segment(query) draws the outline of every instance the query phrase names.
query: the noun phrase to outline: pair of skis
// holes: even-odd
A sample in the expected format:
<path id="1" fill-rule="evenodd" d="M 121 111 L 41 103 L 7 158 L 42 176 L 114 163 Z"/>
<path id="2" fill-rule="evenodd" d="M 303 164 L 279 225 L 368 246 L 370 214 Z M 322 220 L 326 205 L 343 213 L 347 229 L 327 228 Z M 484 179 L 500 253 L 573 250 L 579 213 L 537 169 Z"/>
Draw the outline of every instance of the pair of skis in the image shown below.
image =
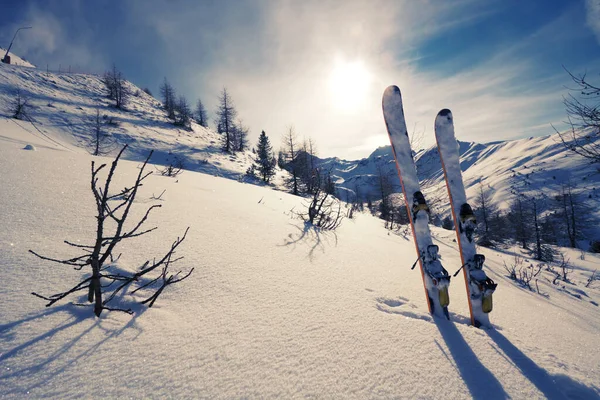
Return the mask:
<path id="1" fill-rule="evenodd" d="M 430 313 L 448 318 L 449 292 L 450 276 L 439 260 L 438 246 L 433 243 L 429 228 L 429 209 L 421 191 L 405 121 L 400 90 L 397 86 L 390 86 L 385 91 L 383 97 L 383 112 L 406 204 L 418 258 L 413 267 L 419 263 Z M 484 256 L 476 253 L 474 236 L 476 221 L 471 208 L 467 200 L 460 167 L 458 144 L 455 137 L 451 110 L 444 109 L 438 113 L 435 122 L 435 134 L 445 176 L 461 256 L 462 266 L 454 275 L 463 269 L 472 325 L 477 327 L 490 326 L 489 313 L 492 309 L 492 295 L 497 285 L 483 272 Z"/>

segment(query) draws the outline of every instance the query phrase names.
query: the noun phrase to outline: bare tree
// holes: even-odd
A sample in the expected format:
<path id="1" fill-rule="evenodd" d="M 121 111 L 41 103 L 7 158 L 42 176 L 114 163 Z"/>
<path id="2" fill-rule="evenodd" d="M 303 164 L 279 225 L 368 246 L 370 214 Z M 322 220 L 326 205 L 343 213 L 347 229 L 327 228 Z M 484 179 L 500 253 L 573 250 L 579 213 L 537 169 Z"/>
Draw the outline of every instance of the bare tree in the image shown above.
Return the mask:
<path id="1" fill-rule="evenodd" d="M 576 95 L 570 94 L 563 99 L 568 117 L 568 124 L 571 128 L 566 132 L 562 133 L 555 129 L 559 136 L 561 141 L 566 148 L 581 156 L 590 160 L 595 163 L 600 163 L 600 86 L 591 83 L 587 78 L 585 73 L 581 75 L 575 75 L 565 69 L 576 86 L 570 90 Z"/>
<path id="2" fill-rule="evenodd" d="M 216 112 L 217 119 L 216 121 L 219 127 L 219 132 L 225 134 L 223 144 L 223 150 L 227 152 L 235 151 L 233 144 L 233 136 L 235 124 L 235 119 L 237 115 L 237 111 L 234 106 L 233 101 L 226 88 L 223 89 L 219 98 L 219 105 Z"/>
<path id="3" fill-rule="evenodd" d="M 96 156 L 108 154 L 116 149 L 116 140 L 106 130 L 106 126 L 109 125 L 111 120 L 105 121 L 100 115 L 100 110 L 96 108 L 96 113 L 91 122 L 92 135 L 88 142 L 89 150 L 91 154 Z"/>
<path id="4" fill-rule="evenodd" d="M 393 186 L 391 178 L 391 174 L 390 170 L 385 169 L 381 162 L 376 162 L 377 174 L 377 187 L 381 198 L 381 202 L 379 206 L 380 216 L 383 219 L 387 221 L 392 213 L 393 205 L 391 200 L 391 196 L 393 192 Z"/>
<path id="5" fill-rule="evenodd" d="M 112 71 L 108 71 L 104 73 L 103 81 L 107 89 L 109 98 L 115 101 L 115 107 L 124 110 L 128 103 L 131 95 L 130 91 L 125 81 L 121 72 L 113 65 Z"/>
<path id="6" fill-rule="evenodd" d="M 12 118 L 21 120 L 25 119 L 29 119 L 28 115 L 27 110 L 29 106 L 28 103 L 28 99 L 24 97 L 21 90 L 17 89 L 10 108 L 11 108 Z"/>
<path id="7" fill-rule="evenodd" d="M 529 207 L 524 198 L 520 193 L 517 193 L 512 203 L 510 212 L 509 213 L 509 220 L 512 222 L 516 239 L 521 245 L 522 249 L 527 249 L 530 241 L 530 224 L 528 223 L 530 214 Z"/>
<path id="8" fill-rule="evenodd" d="M 200 99 L 199 98 L 196 105 L 195 116 L 196 122 L 200 125 L 204 127 L 208 127 L 208 120 L 206 108 L 205 109 L 204 105 Z"/>
<path id="9" fill-rule="evenodd" d="M 491 240 L 490 229 L 492 225 L 493 216 L 497 213 L 497 209 L 492 202 L 490 191 L 484 189 L 483 185 L 480 183 L 478 193 L 473 203 L 474 208 L 474 212 L 478 220 L 479 224 L 478 232 L 480 237 L 478 243 L 485 246 L 491 244 Z"/>
<path id="10" fill-rule="evenodd" d="M 344 216 L 342 209 L 341 202 L 330 195 L 321 188 L 321 185 L 319 185 L 308 202 L 306 204 L 306 211 L 295 213 L 298 217 L 314 226 L 324 230 L 335 230 L 340 226 Z M 317 173 L 320 182 L 320 173 L 317 168 Z"/>
<path id="11" fill-rule="evenodd" d="M 294 129 L 291 125 L 283 138 L 283 144 L 281 152 L 283 154 L 283 158 L 285 162 L 284 166 L 291 176 L 286 181 L 286 185 L 292 192 L 292 194 L 297 195 L 299 194 L 300 173 L 301 170 L 298 164 L 298 140 Z"/>
<path id="12" fill-rule="evenodd" d="M 317 166 L 316 163 L 316 150 L 317 152 L 315 141 L 310 137 L 307 141 L 305 138 L 300 152 L 298 152 L 298 157 L 296 162 L 299 173 L 305 192 L 310 194 L 314 192 L 319 184 L 316 173 Z"/>
<path id="13" fill-rule="evenodd" d="M 168 118 L 175 119 L 176 99 L 176 94 L 175 90 L 171 84 L 167 80 L 165 76 L 163 84 L 160 87 L 160 91 L 164 109 L 167 111 Z"/>
<path id="14" fill-rule="evenodd" d="M 230 137 L 231 139 L 231 148 L 234 152 L 239 151 L 245 151 L 248 147 L 248 140 L 249 128 L 242 123 L 244 122 L 238 119 L 233 125 L 230 129 L 231 131 Z"/>
<path id="15" fill-rule="evenodd" d="M 72 266 L 77 270 L 90 267 L 92 273 L 70 289 L 48 296 L 43 296 L 34 292 L 33 295 L 48 301 L 47 307 L 76 292 L 87 291 L 87 301 L 94 304 L 94 314 L 99 317 L 103 310 L 132 313 L 131 308 L 113 307 L 110 303 L 118 295 L 129 290 L 131 294 L 145 290 L 148 297 L 140 303 L 151 307 L 166 287 L 186 279 L 193 272 L 193 268 L 183 276 L 182 271 L 172 274 L 169 268 L 183 257 L 175 257 L 175 251 L 187 236 L 188 228 L 182 237 L 175 240 L 166 254 L 158 259 L 144 262 L 137 272 L 112 272 L 112 264 L 115 260 L 114 255 L 116 246 L 123 240 L 141 236 L 155 230 L 155 227 L 147 229 L 143 226 L 152 210 L 162 206 L 157 204 L 150 206 L 142 218 L 131 227 L 124 227 L 142 183 L 152 172 L 145 172 L 145 168 L 152 154 L 152 151 L 141 167 L 134 185 L 112 194 L 110 186 L 119 160 L 127 146 L 125 146 L 112 163 L 104 184 L 100 184 L 98 175 L 108 164 L 103 164 L 96 168 L 95 161 L 91 162 L 91 187 L 97 208 L 96 223 L 96 237 L 93 244 L 85 245 L 65 241 L 65 243 L 82 251 L 82 255 L 64 260 L 42 256 L 31 250 L 29 251 L 41 259 Z"/>
<path id="16" fill-rule="evenodd" d="M 175 106 L 176 115 L 174 124 L 188 130 L 191 129 L 191 124 L 192 112 L 188 104 L 187 100 L 184 96 L 180 96 Z"/>

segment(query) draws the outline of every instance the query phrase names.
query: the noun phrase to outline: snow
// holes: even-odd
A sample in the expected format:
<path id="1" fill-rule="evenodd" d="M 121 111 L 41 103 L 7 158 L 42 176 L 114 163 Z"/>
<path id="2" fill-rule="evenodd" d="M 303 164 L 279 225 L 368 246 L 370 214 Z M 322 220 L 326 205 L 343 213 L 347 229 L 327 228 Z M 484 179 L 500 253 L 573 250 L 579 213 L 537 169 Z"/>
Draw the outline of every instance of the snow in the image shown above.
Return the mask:
<path id="1" fill-rule="evenodd" d="M 21 67 L 36 68 L 35 65 L 34 65 L 22 58 L 18 56 L 11 52 L 8 53 L 11 59 L 11 65 L 19 66 Z M 6 49 L 0 47 L 0 59 L 4 58 L 6 53 Z"/>
<path id="2" fill-rule="evenodd" d="M 93 120 L 98 109 L 103 121 L 114 121 L 102 128 L 121 144 L 130 144 L 124 158 L 143 162 L 149 150 L 154 150 L 153 162 L 162 165 L 168 165 L 171 154 L 177 154 L 182 160 L 186 169 L 239 180 L 246 179 L 245 172 L 252 163 L 253 154 L 249 151 L 225 155 L 221 150 L 221 136 L 212 130 L 193 123 L 191 131 L 180 129 L 169 120 L 159 101 L 129 82 L 127 86 L 132 94 L 126 111 L 116 109 L 106 97 L 105 87 L 100 76 L 71 73 L 50 73 L 37 69 L 8 65 L 0 63 L 0 115 L 11 117 L 9 109 L 17 91 L 29 102 L 28 114 L 31 120 L 20 121 L 12 120 L 11 124 L 16 124 L 40 137 L 48 144 L 79 153 L 89 152 L 89 142 L 93 135 Z M 273 179 L 277 187 L 280 183 L 281 175 Z"/>
<path id="3" fill-rule="evenodd" d="M 490 276 L 500 285 L 494 296 L 493 329 L 476 329 L 470 325 L 464 282 L 453 278 L 450 288 L 451 321 L 430 317 L 423 294 L 421 274 L 410 270 L 415 253 L 411 238 L 393 234 L 382 227 L 382 220 L 360 213 L 355 220 L 345 220 L 336 232 L 320 232 L 291 217 L 290 209 L 302 207 L 303 199 L 267 188 L 224 179 L 212 167 L 185 172 L 177 180 L 153 174 L 142 187 L 132 215 L 132 219 L 141 216 L 151 202 L 150 197 L 166 189 L 161 208 L 151 215 L 149 223 L 159 230 L 122 244 L 120 267 L 135 268 L 147 259 L 163 253 L 187 226 L 192 226 L 180 252 L 182 269 L 197 268 L 187 281 L 168 288 L 151 309 L 140 308 L 133 317 L 121 313 L 103 313 L 101 319 L 92 317 L 92 309 L 73 306 L 68 300 L 45 309 L 44 302 L 30 294 L 33 291 L 48 295 L 71 286 L 85 272 L 46 262 L 29 253 L 29 249 L 58 258 L 73 253 L 63 240 L 84 242 L 94 235 L 94 201 L 90 191 L 90 161 L 110 162 L 111 158 L 93 157 L 75 145 L 84 132 L 73 127 L 79 105 L 90 116 L 96 102 L 82 103 L 87 95 L 68 98 L 85 84 L 87 93 L 99 90 L 98 77 L 51 74 L 48 78 L 61 83 L 55 87 L 43 81 L 42 75 L 12 66 L 0 66 L 0 82 L 26 86 L 28 78 L 42 89 L 31 90 L 40 132 L 29 123 L 0 117 L 0 398 L 600 398 L 598 334 L 600 332 L 600 281 L 585 288 L 585 281 L 600 264 L 598 255 L 563 249 L 574 268 L 572 284 L 553 285 L 551 273 L 543 271 L 539 283 L 540 295 L 508 280 L 502 264 L 512 262 L 516 250 L 479 249 L 487 258 Z M 139 100 L 144 112 L 155 112 L 156 119 L 145 123 L 133 110 L 127 116 L 106 106 L 102 110 L 121 119 L 121 136 L 132 139 L 130 161 L 121 161 L 115 178 L 115 187 L 126 186 L 138 173 L 139 157 L 145 156 L 148 146 L 166 151 L 178 140 L 190 149 L 182 153 L 191 161 L 197 160 L 194 149 L 206 149 L 212 134 L 194 126 L 194 134 L 179 132 L 164 121 L 152 99 Z M 453 232 L 432 228 L 444 265 L 451 273 L 461 266 Z M 198 150 L 212 162 L 220 162 L 227 178 L 241 172 L 239 161 L 206 150 Z M 9 97 L 4 89 L 0 94 L 0 103 Z M 48 111 L 47 103 L 52 102 L 59 110 Z M 48 99 L 43 100 L 39 91 L 48 90 Z M 38 151 L 22 151 L 28 143 Z"/>

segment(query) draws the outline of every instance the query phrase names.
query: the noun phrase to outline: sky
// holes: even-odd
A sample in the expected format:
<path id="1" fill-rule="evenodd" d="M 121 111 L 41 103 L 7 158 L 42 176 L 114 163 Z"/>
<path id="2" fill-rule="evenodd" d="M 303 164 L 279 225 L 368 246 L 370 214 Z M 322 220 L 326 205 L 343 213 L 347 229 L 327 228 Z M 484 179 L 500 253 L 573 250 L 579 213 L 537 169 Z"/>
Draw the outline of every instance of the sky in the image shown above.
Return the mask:
<path id="1" fill-rule="evenodd" d="M 486 142 L 552 134 L 552 124 L 561 130 L 566 117 L 561 99 L 572 85 L 564 68 L 600 82 L 600 0 L 453 0 L 297 1 L 237 0 L 209 1 L 187 0 L 68 0 L 0 0 L 0 46 L 7 48 L 17 27 L 33 26 L 18 33 L 11 51 L 44 68 L 100 73 L 116 65 L 128 80 L 153 92 L 157 98 L 164 77 L 193 104 L 200 98 L 213 118 L 221 90 L 227 87 L 243 124 L 249 127 L 252 144 L 264 129 L 277 150 L 283 134 L 293 128 L 299 138 L 311 138 L 316 142 L 318 156 L 360 159 L 388 142 L 381 110 L 381 96 L 387 85 L 396 84 L 402 91 L 408 130 L 422 136 L 421 147 L 433 144 L 433 123 L 438 110 L 449 107 L 453 112 L 457 138 L 465 141 Z"/>

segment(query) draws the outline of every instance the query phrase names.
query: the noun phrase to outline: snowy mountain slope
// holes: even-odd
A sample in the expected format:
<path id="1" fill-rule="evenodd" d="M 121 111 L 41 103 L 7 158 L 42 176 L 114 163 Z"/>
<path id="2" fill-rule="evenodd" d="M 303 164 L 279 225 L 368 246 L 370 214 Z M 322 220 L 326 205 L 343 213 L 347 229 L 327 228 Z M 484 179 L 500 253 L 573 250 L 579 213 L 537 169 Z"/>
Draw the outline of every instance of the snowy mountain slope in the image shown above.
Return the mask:
<path id="1" fill-rule="evenodd" d="M 103 128 L 115 138 L 120 145 L 130 144 L 125 158 L 142 161 L 150 150 L 154 150 L 153 162 L 167 166 L 175 154 L 183 160 L 185 169 L 204 172 L 234 179 L 240 179 L 252 162 L 250 152 L 238 153 L 234 155 L 224 154 L 220 149 L 222 136 L 213 131 L 193 123 L 191 132 L 175 127 L 167 117 L 159 102 L 131 83 L 126 82 L 132 94 L 126 111 L 115 109 L 107 97 L 105 87 L 99 76 L 82 74 L 52 73 L 30 68 L 0 64 L 0 119 L 11 117 L 11 105 L 18 90 L 28 99 L 29 113 L 33 123 L 26 121 L 10 121 L 53 143 L 59 148 L 65 148 L 77 152 L 86 152 L 89 147 L 89 141 L 93 134 L 93 122 L 97 109 L 106 123 Z"/>
<path id="2" fill-rule="evenodd" d="M 463 177 L 469 200 L 472 204 L 479 193 L 480 185 L 490 194 L 492 203 L 502 209 L 506 209 L 517 193 L 529 196 L 541 196 L 550 198 L 558 193 L 564 185 L 572 185 L 576 193 L 581 193 L 591 211 L 593 219 L 600 222 L 600 172 L 597 166 L 565 149 L 557 134 L 543 137 L 487 143 L 459 142 Z M 354 193 L 357 188 L 364 202 L 369 195 L 373 198 L 380 198 L 378 165 L 384 173 L 391 177 L 396 193 L 401 191 L 390 146 L 385 146 L 378 149 L 367 158 L 357 161 L 350 161 L 335 159 L 319 160 L 326 169 L 330 169 L 336 178 L 343 199 L 346 191 Z M 450 213 L 443 173 L 437 147 L 434 146 L 426 150 L 419 151 L 415 156 L 419 177 L 429 199 L 438 200 L 432 202 L 436 212 L 444 216 Z M 590 225 L 590 236 L 600 238 L 600 228 Z"/>
<path id="3" fill-rule="evenodd" d="M 11 52 L 8 53 L 11 59 L 11 65 L 13 65 L 32 68 L 36 68 L 36 66 L 18 56 Z M 6 49 L 0 47 L 0 59 L 4 58 L 6 53 Z"/>
<path id="4" fill-rule="evenodd" d="M 62 240 L 85 242 L 94 234 L 94 204 L 89 189 L 90 160 L 109 160 L 55 147 L 34 132 L 25 131 L 9 121 L 0 121 L 0 283 L 0 397 L 5 398 L 280 398 L 486 398 L 564 398 L 591 399 L 600 397 L 598 338 L 600 330 L 600 281 L 586 288 L 585 280 L 600 263 L 599 257 L 587 253 L 584 261 L 566 249 L 576 269 L 569 284 L 551 285 L 549 273 L 543 271 L 539 284 L 541 295 L 518 286 L 508 279 L 502 265 L 513 261 L 513 254 L 484 249 L 492 278 L 499 283 L 492 318 L 495 329 L 481 330 L 468 326 L 468 310 L 462 281 L 454 279 L 450 288 L 452 323 L 429 317 L 418 272 L 409 270 L 415 255 L 412 241 L 384 230 L 380 221 L 366 214 L 343 224 L 335 234 L 316 231 L 289 217 L 291 207 L 301 207 L 302 198 L 196 172 L 181 175 L 179 182 L 157 175 L 148 178 L 132 211 L 139 218 L 150 204 L 150 196 L 166 189 L 162 207 L 151 215 L 149 224 L 159 226 L 158 231 L 122 244 L 120 266 L 132 268 L 165 250 L 188 225 L 192 228 L 181 249 L 182 268 L 197 268 L 188 280 L 167 289 L 154 307 L 131 316 L 107 312 L 98 319 L 90 318 L 91 310 L 63 302 L 50 308 L 29 292 L 48 294 L 69 287 L 82 273 L 35 258 L 28 249 L 59 258 L 72 253 Z M 434 228 L 446 268 L 453 272 L 460 264 L 452 232 Z M 123 161 L 117 171 L 115 187 L 125 186 L 138 172 L 139 163 Z M 35 144 L 37 151 L 22 150 L 26 143 Z"/>

